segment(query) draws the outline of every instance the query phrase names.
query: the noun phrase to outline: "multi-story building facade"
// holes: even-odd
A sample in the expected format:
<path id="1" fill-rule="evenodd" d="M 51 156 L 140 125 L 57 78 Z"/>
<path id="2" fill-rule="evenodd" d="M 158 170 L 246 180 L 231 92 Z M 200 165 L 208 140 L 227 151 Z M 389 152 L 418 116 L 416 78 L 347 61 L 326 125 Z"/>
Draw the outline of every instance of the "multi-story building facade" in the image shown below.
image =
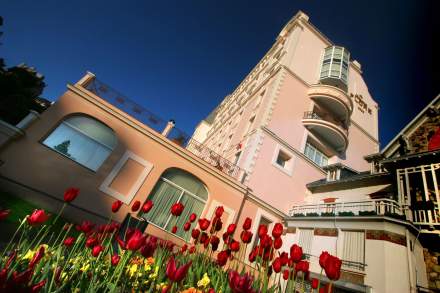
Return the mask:
<path id="1" fill-rule="evenodd" d="M 307 15 L 299 11 L 281 31 L 273 46 L 235 90 L 222 101 L 207 118 L 201 121 L 194 132 L 193 137 L 246 171 L 246 178 L 241 178 L 256 194 L 280 210 L 287 211 L 292 204 L 302 202 L 307 191 L 306 184 L 323 176 L 325 165 L 340 162 L 356 170 L 365 170 L 369 167 L 363 156 L 379 151 L 378 132 L 378 106 L 371 96 L 362 77 L 361 65 L 356 61 L 351 59 L 347 48 L 336 46 L 310 23 Z"/>

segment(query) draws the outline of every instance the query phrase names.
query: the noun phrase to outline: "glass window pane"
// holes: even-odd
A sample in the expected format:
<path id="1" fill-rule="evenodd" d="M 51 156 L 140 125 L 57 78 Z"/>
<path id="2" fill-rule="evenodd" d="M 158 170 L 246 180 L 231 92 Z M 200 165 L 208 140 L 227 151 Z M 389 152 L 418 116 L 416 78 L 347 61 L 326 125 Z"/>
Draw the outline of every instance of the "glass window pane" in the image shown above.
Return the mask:
<path id="1" fill-rule="evenodd" d="M 163 177 L 168 179 L 179 186 L 188 191 L 202 198 L 203 199 L 207 199 L 208 195 L 207 191 L 203 183 L 198 179 L 194 176 L 182 170 L 177 169 L 173 168 L 174 169 L 170 169 L 163 174 Z"/>
<path id="2" fill-rule="evenodd" d="M 75 116 L 67 119 L 63 122 L 82 132 L 89 137 L 103 144 L 112 149 L 116 146 L 116 138 L 112 130 L 103 124 L 93 119 L 87 117 L 81 116 Z"/>

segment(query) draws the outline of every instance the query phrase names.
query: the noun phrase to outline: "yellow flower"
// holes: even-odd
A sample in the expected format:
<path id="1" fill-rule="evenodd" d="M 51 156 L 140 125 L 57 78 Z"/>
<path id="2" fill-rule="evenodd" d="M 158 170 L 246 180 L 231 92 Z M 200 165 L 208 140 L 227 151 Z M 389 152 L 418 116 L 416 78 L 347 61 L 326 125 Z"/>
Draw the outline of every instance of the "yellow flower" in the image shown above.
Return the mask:
<path id="1" fill-rule="evenodd" d="M 132 265 L 127 268 L 127 272 L 129 273 L 130 277 L 134 277 L 132 276 L 137 272 L 138 268 L 138 265 L 136 264 L 134 264 Z"/>
<path id="2" fill-rule="evenodd" d="M 156 279 L 158 275 L 159 268 L 160 267 L 156 266 L 153 274 L 150 274 L 149 278 L 152 279 Z"/>
<path id="3" fill-rule="evenodd" d="M 85 272 L 90 268 L 90 265 L 87 261 L 80 269 L 80 271 Z"/>
<path id="4" fill-rule="evenodd" d="M 24 260 L 30 260 L 34 257 L 35 253 L 35 251 L 29 250 L 28 250 L 26 254 L 21 258 Z"/>
<path id="5" fill-rule="evenodd" d="M 197 284 L 198 287 L 202 287 L 204 288 L 208 286 L 210 282 L 210 280 L 207 274 L 208 273 L 204 273 L 204 274 L 201 280 L 198 281 Z"/>

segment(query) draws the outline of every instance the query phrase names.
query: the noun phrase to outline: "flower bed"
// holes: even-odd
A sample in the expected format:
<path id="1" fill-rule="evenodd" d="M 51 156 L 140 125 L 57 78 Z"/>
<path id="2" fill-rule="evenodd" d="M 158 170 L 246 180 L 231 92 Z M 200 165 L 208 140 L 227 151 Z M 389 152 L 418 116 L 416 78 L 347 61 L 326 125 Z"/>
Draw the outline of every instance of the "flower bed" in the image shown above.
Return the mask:
<path id="1" fill-rule="evenodd" d="M 199 226 L 191 230 L 192 242 L 179 247 L 170 241 L 160 240 L 153 236 L 143 234 L 138 228 L 130 228 L 125 231 L 121 231 L 120 225 L 109 219 L 107 224 L 99 226 L 85 220 L 79 225 L 67 224 L 55 233 L 51 229 L 57 222 L 65 207 L 79 195 L 79 189 L 69 188 L 64 195 L 65 204 L 55 218 L 50 223 L 48 214 L 43 210 L 36 210 L 21 220 L 15 233 L 1 254 L 0 263 L 0 292 L 125 292 L 129 291 L 148 292 L 206 292 L 210 293 L 217 292 L 249 293 L 256 292 L 292 292 L 296 290 L 303 291 L 307 282 L 315 292 L 332 292 L 332 282 L 340 277 L 341 260 L 324 252 L 320 256 L 319 262 L 328 279 L 327 284 L 321 286 L 319 279 L 309 280 L 309 264 L 298 245 L 292 245 L 289 252 L 280 251 L 283 241 L 281 236 L 285 227 L 280 223 L 276 223 L 270 232 L 265 224 L 258 227 L 258 243 L 247 256 L 246 249 L 256 235 L 251 232 L 252 220 L 247 217 L 243 223 L 241 233 L 237 233 L 237 224 L 230 224 L 222 235 L 223 225 L 222 221 L 223 207 L 218 206 L 212 219 L 198 218 L 192 213 L 183 227 L 174 226 L 171 231 L 175 234 L 179 228 L 189 231 L 193 222 L 197 221 Z M 148 201 L 142 205 L 136 200 L 131 207 L 133 213 L 139 212 L 148 213 L 155 203 Z M 175 217 L 180 217 L 185 207 L 179 202 L 171 207 L 170 213 Z M 0 221 L 6 220 L 14 211 L 0 210 Z M 118 213 L 122 204 L 119 200 L 112 205 L 112 213 Z M 220 248 L 220 236 L 224 242 Z"/>

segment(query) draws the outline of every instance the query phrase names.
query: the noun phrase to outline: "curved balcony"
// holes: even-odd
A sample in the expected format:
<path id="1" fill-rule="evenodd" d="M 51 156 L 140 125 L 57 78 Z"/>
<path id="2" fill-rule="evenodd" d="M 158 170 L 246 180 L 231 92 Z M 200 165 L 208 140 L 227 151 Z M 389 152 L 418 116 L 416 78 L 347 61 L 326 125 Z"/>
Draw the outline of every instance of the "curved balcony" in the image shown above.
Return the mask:
<path id="1" fill-rule="evenodd" d="M 342 122 L 334 120 L 331 115 L 321 114 L 312 111 L 304 112 L 304 116 L 302 122 L 307 129 L 319 138 L 323 140 L 326 144 L 330 146 L 337 152 L 344 152 L 348 145 L 348 131 Z"/>
<path id="2" fill-rule="evenodd" d="M 350 119 L 353 108 L 353 102 L 349 97 L 346 92 L 336 87 L 331 86 L 327 85 L 319 84 L 311 87 L 308 92 L 308 96 L 316 103 L 323 107 L 335 115 L 339 119 L 343 121 L 347 121 Z"/>

